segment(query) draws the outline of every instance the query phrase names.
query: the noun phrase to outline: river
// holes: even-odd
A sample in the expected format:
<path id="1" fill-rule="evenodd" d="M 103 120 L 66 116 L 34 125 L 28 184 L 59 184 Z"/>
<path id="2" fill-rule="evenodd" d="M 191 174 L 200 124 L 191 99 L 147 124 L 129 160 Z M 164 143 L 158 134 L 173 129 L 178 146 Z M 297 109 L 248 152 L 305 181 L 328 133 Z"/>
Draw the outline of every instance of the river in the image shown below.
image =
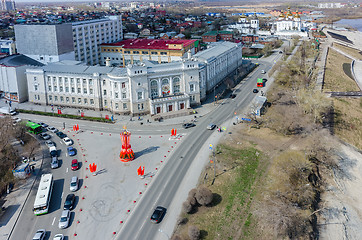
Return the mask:
<path id="1" fill-rule="evenodd" d="M 343 25 L 345 26 L 347 25 L 358 30 L 358 31 L 362 32 L 362 19 L 342 19 L 336 22 L 335 23 L 339 25 Z"/>

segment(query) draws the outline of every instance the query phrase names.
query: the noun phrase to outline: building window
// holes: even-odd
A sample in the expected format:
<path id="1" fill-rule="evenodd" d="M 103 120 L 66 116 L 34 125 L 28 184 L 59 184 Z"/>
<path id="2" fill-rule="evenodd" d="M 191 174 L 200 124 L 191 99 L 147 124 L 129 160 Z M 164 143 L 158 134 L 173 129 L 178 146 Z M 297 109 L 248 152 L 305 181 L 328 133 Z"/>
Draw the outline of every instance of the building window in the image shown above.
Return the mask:
<path id="1" fill-rule="evenodd" d="M 195 91 L 195 87 L 194 84 L 190 84 L 190 92 L 194 92 Z"/>
<path id="2" fill-rule="evenodd" d="M 52 87 L 54 88 L 54 92 L 58 91 L 57 90 L 57 86 Z"/>
<path id="3" fill-rule="evenodd" d="M 69 97 L 66 97 L 66 102 L 69 103 Z"/>
<path id="4" fill-rule="evenodd" d="M 66 87 L 65 90 L 65 92 L 69 92 L 69 87 Z"/>
<path id="5" fill-rule="evenodd" d="M 148 54 L 148 51 L 142 51 L 142 54 Z"/>
<path id="6" fill-rule="evenodd" d="M 83 83 L 85 86 L 86 82 L 86 79 L 83 79 Z"/>
<path id="7" fill-rule="evenodd" d="M 52 88 L 49 84 L 48 88 L 48 92 L 49 90 L 51 93 L 52 89 Z"/>
<path id="8" fill-rule="evenodd" d="M 151 51 L 152 56 L 153 55 L 157 55 L 157 52 Z"/>
<path id="9" fill-rule="evenodd" d="M 107 106 L 107 100 L 104 100 L 104 106 Z"/>
<path id="10" fill-rule="evenodd" d="M 75 103 L 75 97 L 72 97 L 72 103 Z"/>
<path id="11" fill-rule="evenodd" d="M 151 97 L 157 97 L 158 95 L 158 85 L 157 80 L 152 80 L 150 84 L 151 92 Z"/>
<path id="12" fill-rule="evenodd" d="M 52 101 L 52 95 L 49 95 L 49 101 Z"/>
<path id="13" fill-rule="evenodd" d="M 78 98 L 78 104 L 81 104 L 81 98 Z"/>
<path id="14" fill-rule="evenodd" d="M 106 80 L 103 80 L 103 86 L 107 85 L 106 84 Z"/>
<path id="15" fill-rule="evenodd" d="M 81 88 L 77 88 L 77 93 L 80 94 L 81 92 Z"/>
<path id="16" fill-rule="evenodd" d="M 74 83 L 74 79 L 72 78 L 70 78 L 71 81 L 70 81 L 72 85 Z"/>
<path id="17" fill-rule="evenodd" d="M 93 89 L 90 88 L 89 90 L 89 94 L 93 94 Z"/>
<path id="18" fill-rule="evenodd" d="M 92 99 L 90 99 L 90 104 L 93 105 L 94 105 L 94 100 Z"/>
<path id="19" fill-rule="evenodd" d="M 122 93 L 122 99 L 125 99 L 126 97 L 126 93 Z"/>
<path id="20" fill-rule="evenodd" d="M 114 86 L 114 88 L 117 88 L 117 83 L 115 81 Z"/>
<path id="21" fill-rule="evenodd" d="M 36 83 L 34 86 L 34 91 L 37 91 L 38 89 L 38 85 Z"/>
<path id="22" fill-rule="evenodd" d="M 51 77 L 49 75 L 47 78 L 47 82 L 49 85 L 51 81 Z"/>
<path id="23" fill-rule="evenodd" d="M 144 104 L 142 103 L 140 104 L 138 104 L 138 110 L 143 110 L 144 108 Z"/>
<path id="24" fill-rule="evenodd" d="M 139 100 L 143 99 L 143 92 L 137 92 L 137 99 Z"/>
<path id="25" fill-rule="evenodd" d="M 107 91 L 105 90 L 103 90 L 103 94 L 106 95 L 107 95 Z"/>
<path id="26" fill-rule="evenodd" d="M 115 92 L 115 98 L 118 98 L 119 97 L 118 92 Z"/>
<path id="27" fill-rule="evenodd" d="M 123 109 L 126 110 L 127 108 L 127 103 L 123 103 Z"/>
<path id="28" fill-rule="evenodd" d="M 170 89 L 169 80 L 165 78 L 166 79 L 162 79 L 162 84 L 161 88 L 163 96 L 164 95 L 168 95 L 170 93 Z"/>
<path id="29" fill-rule="evenodd" d="M 125 88 L 125 82 L 122 82 L 122 86 L 120 87 Z"/>
<path id="30" fill-rule="evenodd" d="M 87 89 L 85 88 L 83 88 L 83 94 L 87 94 Z"/>
<path id="31" fill-rule="evenodd" d="M 88 101 L 85 97 L 84 102 L 84 104 L 88 104 Z"/>
<path id="32" fill-rule="evenodd" d="M 133 54 L 139 54 L 139 51 L 133 51 Z"/>
<path id="33" fill-rule="evenodd" d="M 93 83 L 92 79 L 89 79 L 89 85 L 93 85 Z"/>
<path id="34" fill-rule="evenodd" d="M 64 102 L 64 97 L 62 95 L 60 98 L 61 103 L 62 102 Z"/>
<path id="35" fill-rule="evenodd" d="M 180 78 L 176 77 L 174 78 L 173 79 L 173 91 L 174 95 L 176 93 L 180 93 Z"/>
<path id="36" fill-rule="evenodd" d="M 61 85 L 59 88 L 59 92 L 63 92 L 63 87 Z"/>
<path id="37" fill-rule="evenodd" d="M 77 78 L 76 80 L 77 84 L 80 84 L 80 78 Z"/>
<path id="38" fill-rule="evenodd" d="M 118 103 L 115 103 L 115 109 L 119 109 L 119 107 Z"/>
<path id="39" fill-rule="evenodd" d="M 124 51 L 124 54 L 130 54 L 130 51 Z"/>
<path id="40" fill-rule="evenodd" d="M 75 88 L 73 86 L 71 89 L 72 94 L 73 93 L 75 93 Z"/>
<path id="41" fill-rule="evenodd" d="M 160 52 L 161 55 L 167 55 L 167 52 Z"/>
<path id="42" fill-rule="evenodd" d="M 58 101 L 58 97 L 56 96 L 54 96 L 54 101 Z"/>

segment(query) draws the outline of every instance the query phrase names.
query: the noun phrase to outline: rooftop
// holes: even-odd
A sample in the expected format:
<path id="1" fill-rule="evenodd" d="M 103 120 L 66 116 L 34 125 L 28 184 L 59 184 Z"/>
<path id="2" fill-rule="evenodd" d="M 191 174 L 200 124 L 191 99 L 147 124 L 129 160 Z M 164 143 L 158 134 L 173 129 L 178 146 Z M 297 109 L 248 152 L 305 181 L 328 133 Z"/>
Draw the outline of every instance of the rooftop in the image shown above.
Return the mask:
<path id="1" fill-rule="evenodd" d="M 25 65 L 36 66 L 43 66 L 45 65 L 33 59 L 21 54 L 15 54 L 4 58 L 0 59 L 0 65 L 10 67 L 16 67 Z"/>
<path id="2" fill-rule="evenodd" d="M 104 43 L 100 45 L 105 46 L 119 46 L 124 48 L 125 49 L 172 49 L 179 50 L 179 47 L 175 46 L 174 49 L 172 45 L 178 45 L 182 44 L 184 48 L 185 47 L 195 43 L 196 40 L 173 40 L 153 39 L 127 39 L 129 40 L 124 40 L 119 42 L 113 43 Z"/>

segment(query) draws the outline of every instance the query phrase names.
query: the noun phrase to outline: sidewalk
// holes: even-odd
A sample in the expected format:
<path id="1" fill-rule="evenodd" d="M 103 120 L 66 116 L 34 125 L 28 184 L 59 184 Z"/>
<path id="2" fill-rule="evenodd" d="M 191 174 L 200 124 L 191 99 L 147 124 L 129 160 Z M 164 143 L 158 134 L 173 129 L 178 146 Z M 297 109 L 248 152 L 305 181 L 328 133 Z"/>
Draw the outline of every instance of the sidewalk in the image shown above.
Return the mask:
<path id="1" fill-rule="evenodd" d="M 13 190 L 3 199 L 7 201 L 3 205 L 6 209 L 4 213 L 0 218 L 0 240 L 6 240 L 10 235 L 19 217 L 37 177 L 41 169 L 43 158 L 43 154 L 42 149 L 35 157 L 36 161 L 30 161 L 29 165 L 35 167 L 35 172 L 33 173 L 27 178 L 23 180 L 19 180 L 15 185 Z M 13 145 L 16 150 L 22 147 L 19 142 L 15 142 L 17 143 Z"/>

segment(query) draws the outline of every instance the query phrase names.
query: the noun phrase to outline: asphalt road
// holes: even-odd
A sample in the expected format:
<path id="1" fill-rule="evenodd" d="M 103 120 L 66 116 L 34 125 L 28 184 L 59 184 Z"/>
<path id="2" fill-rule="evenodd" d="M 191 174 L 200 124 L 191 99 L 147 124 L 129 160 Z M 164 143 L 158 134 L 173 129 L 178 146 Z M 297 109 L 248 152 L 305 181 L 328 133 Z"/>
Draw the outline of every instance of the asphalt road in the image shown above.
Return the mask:
<path id="1" fill-rule="evenodd" d="M 38 139 L 42 142 L 43 153 L 45 158 L 42 165 L 41 174 L 49 173 L 53 173 L 53 188 L 49 212 L 48 214 L 37 216 L 33 213 L 34 200 L 38 189 L 40 174 L 32 190 L 16 225 L 9 239 L 14 240 L 31 240 L 37 229 L 46 229 L 47 233 L 47 239 L 52 239 L 55 234 L 61 233 L 66 236 L 73 224 L 75 210 L 72 211 L 70 222 L 70 226 L 66 229 L 58 229 L 58 223 L 63 207 L 64 202 L 66 197 L 70 192 L 69 188 L 71 177 L 76 176 L 79 178 L 80 170 L 76 171 L 71 171 L 71 159 L 79 159 L 78 155 L 70 157 L 67 153 L 67 147 L 58 136 L 48 131 L 48 133 L 53 136 L 50 140 L 55 142 L 57 147 L 60 165 L 60 167 L 56 169 L 50 169 L 50 157 L 48 147 L 43 143 L 46 141 Z M 79 200 L 77 196 L 75 207 L 76 207 Z"/>
<path id="2" fill-rule="evenodd" d="M 256 78 L 266 76 L 260 73 L 262 69 L 268 70 L 271 66 L 271 63 L 259 61 L 260 67 L 248 76 L 246 81 L 241 83 L 234 92 L 238 95 L 233 99 L 227 99 L 214 110 L 202 119 L 192 131 L 182 144 L 173 154 L 168 162 L 154 180 L 132 214 L 127 220 L 121 230 L 117 239 L 121 240 L 142 239 L 153 239 L 157 234 L 162 225 L 162 221 L 159 225 L 151 223 L 149 219 L 156 206 L 162 206 L 166 208 L 170 206 L 177 191 L 192 162 L 197 160 L 195 157 L 203 145 L 211 135 L 213 131 L 206 130 L 206 126 L 212 122 L 218 126 L 234 116 L 234 111 L 244 109 L 248 106 L 255 96 L 251 89 L 256 88 Z"/>

